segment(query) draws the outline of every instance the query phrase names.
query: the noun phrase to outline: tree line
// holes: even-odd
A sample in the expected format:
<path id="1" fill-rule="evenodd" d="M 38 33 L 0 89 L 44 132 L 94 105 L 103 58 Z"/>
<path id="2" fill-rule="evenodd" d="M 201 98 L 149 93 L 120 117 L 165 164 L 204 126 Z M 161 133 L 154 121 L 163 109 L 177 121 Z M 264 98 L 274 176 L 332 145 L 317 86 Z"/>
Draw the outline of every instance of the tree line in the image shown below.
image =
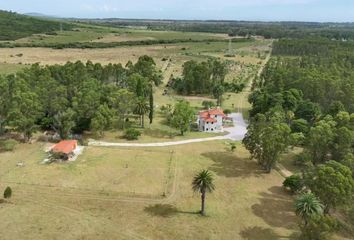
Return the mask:
<path id="1" fill-rule="evenodd" d="M 168 20 L 138 20 L 116 19 L 103 19 L 87 20 L 83 19 L 78 22 L 92 23 L 102 25 L 104 26 L 117 27 L 142 26 L 152 30 L 167 31 L 198 32 L 223 33 L 229 34 L 231 36 L 262 36 L 266 38 L 280 39 L 281 38 L 292 38 L 301 39 L 310 36 L 320 36 L 324 38 L 341 40 L 342 39 L 354 39 L 353 23 L 326 23 L 304 22 L 266 22 L 244 21 L 180 21 L 176 20 L 172 21 Z"/>
<path id="2" fill-rule="evenodd" d="M 301 167 L 303 173 L 287 178 L 283 184 L 300 194 L 296 201 L 296 213 L 304 219 L 300 226 L 303 239 L 324 239 L 337 228 L 336 220 L 328 214 L 339 208 L 352 208 L 351 204 L 354 196 L 354 72 L 353 44 L 319 39 L 317 45 L 314 39 L 306 40 L 294 40 L 282 40 L 274 43 L 274 55 L 265 68 L 260 78 L 255 85 L 255 91 L 249 96 L 249 101 L 252 105 L 250 112 L 250 122 L 246 136 L 243 142 L 253 158 L 257 160 L 260 166 L 268 172 L 275 166 L 281 155 L 291 147 L 297 146 L 304 150 L 297 156 L 294 163 Z"/>
<path id="3" fill-rule="evenodd" d="M 19 72 L 15 75 L 0 76 L 0 134 L 9 131 L 16 131 L 23 134 L 25 141 L 29 140 L 34 132 L 39 129 L 56 131 L 62 138 L 67 138 L 73 133 L 81 133 L 88 130 L 101 134 L 107 129 L 117 126 L 124 129 L 128 121 L 128 117 L 132 114 L 139 116 L 142 128 L 144 124 L 144 116 L 148 115 L 151 123 L 154 117 L 153 87 L 161 84 L 162 77 L 161 72 L 157 70 L 154 60 L 148 56 L 142 56 L 135 64 L 128 62 L 125 67 L 120 64 L 111 64 L 104 66 L 98 63 L 95 64 L 89 61 L 85 64 L 79 61 L 74 63 L 69 62 L 64 65 L 42 66 L 35 64 L 30 67 Z"/>

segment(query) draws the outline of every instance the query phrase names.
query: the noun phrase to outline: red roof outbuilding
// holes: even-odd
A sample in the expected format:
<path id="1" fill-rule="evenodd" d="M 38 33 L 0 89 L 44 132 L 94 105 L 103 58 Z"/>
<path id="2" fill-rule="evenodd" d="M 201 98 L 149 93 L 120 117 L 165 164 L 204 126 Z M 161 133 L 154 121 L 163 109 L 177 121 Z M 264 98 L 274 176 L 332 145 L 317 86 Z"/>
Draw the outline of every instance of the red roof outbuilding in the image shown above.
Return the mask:
<path id="1" fill-rule="evenodd" d="M 60 153 L 69 154 L 73 152 L 76 149 L 77 145 L 77 140 L 63 140 L 65 141 L 61 141 L 52 148 L 52 151 L 55 153 Z"/>

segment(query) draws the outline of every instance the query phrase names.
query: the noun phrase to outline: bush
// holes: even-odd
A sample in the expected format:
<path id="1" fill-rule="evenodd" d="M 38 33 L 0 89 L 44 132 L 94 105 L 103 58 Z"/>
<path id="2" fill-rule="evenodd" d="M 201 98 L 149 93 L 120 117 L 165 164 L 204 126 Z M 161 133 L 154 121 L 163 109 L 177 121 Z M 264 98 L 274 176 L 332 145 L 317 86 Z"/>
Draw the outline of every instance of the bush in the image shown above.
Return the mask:
<path id="1" fill-rule="evenodd" d="M 285 188 L 289 188 L 292 193 L 294 193 L 298 192 L 302 190 L 304 186 L 303 181 L 299 175 L 293 175 L 289 177 L 288 177 L 284 180 L 283 185 Z"/>
<path id="2" fill-rule="evenodd" d="M 311 157 L 308 152 L 305 152 L 301 153 L 295 157 L 294 164 L 298 166 L 304 167 L 311 166 L 312 164 Z"/>
<path id="3" fill-rule="evenodd" d="M 290 136 L 290 142 L 292 146 L 302 146 L 305 142 L 306 138 L 303 133 L 299 132 L 295 132 L 297 133 L 292 133 Z"/>
<path id="4" fill-rule="evenodd" d="M 5 199 L 7 199 L 11 198 L 12 194 L 12 189 L 8 186 L 5 190 L 3 195 Z"/>
<path id="5" fill-rule="evenodd" d="M 309 132 L 310 126 L 309 128 L 309 123 L 304 119 L 297 119 L 292 122 L 291 127 L 292 132 L 297 133 L 303 133 L 305 135 Z"/>
<path id="6" fill-rule="evenodd" d="M 8 139 L 10 140 L 5 140 L 0 142 L 0 150 L 5 151 L 13 151 L 18 143 L 17 141 L 13 139 Z"/>
<path id="7" fill-rule="evenodd" d="M 203 100 L 202 105 L 204 108 L 204 109 L 208 109 L 211 108 L 216 107 L 216 104 L 212 101 L 204 101 Z"/>
<path id="8" fill-rule="evenodd" d="M 309 220 L 307 225 L 302 225 L 300 226 L 301 232 L 301 239 L 306 240 L 323 240 L 330 239 L 331 235 L 337 230 L 338 230 L 339 225 L 336 219 L 333 218 L 328 215 L 313 215 Z"/>
<path id="9" fill-rule="evenodd" d="M 125 129 L 124 137 L 125 139 L 130 140 L 136 140 L 140 137 L 138 136 L 141 136 L 141 132 L 135 129 L 131 128 L 130 128 L 126 130 Z"/>
<path id="10" fill-rule="evenodd" d="M 229 109 L 225 109 L 224 112 L 224 114 L 229 115 L 227 114 L 231 114 L 231 110 Z"/>

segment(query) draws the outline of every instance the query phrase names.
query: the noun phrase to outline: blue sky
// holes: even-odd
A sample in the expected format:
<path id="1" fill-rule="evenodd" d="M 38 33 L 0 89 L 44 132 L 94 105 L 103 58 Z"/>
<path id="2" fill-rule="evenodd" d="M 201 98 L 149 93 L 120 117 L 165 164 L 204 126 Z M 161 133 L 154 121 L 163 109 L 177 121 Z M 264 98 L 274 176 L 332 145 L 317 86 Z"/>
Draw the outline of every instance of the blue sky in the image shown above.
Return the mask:
<path id="1" fill-rule="evenodd" d="M 56 1 L 48 0 L 0 0 L 0 9 L 16 11 L 22 13 L 35 12 L 64 17 L 71 17 L 104 18 L 108 17 L 125 18 L 182 19 L 204 20 L 206 19 L 229 20 L 245 20 L 286 21 L 317 21 L 354 22 L 354 0 L 246 0 L 60 0 Z"/>

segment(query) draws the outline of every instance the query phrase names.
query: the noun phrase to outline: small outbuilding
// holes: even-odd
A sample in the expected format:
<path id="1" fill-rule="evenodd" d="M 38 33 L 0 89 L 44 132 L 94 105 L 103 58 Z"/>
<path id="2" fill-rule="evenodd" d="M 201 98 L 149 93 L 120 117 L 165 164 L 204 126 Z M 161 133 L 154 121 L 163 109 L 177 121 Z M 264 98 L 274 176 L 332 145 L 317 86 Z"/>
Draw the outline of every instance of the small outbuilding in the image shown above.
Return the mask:
<path id="1" fill-rule="evenodd" d="M 62 140 L 64 141 L 61 141 L 57 144 L 52 147 L 51 152 L 57 159 L 57 157 L 62 159 L 67 160 L 74 156 L 74 152 L 77 148 L 77 140 Z"/>

